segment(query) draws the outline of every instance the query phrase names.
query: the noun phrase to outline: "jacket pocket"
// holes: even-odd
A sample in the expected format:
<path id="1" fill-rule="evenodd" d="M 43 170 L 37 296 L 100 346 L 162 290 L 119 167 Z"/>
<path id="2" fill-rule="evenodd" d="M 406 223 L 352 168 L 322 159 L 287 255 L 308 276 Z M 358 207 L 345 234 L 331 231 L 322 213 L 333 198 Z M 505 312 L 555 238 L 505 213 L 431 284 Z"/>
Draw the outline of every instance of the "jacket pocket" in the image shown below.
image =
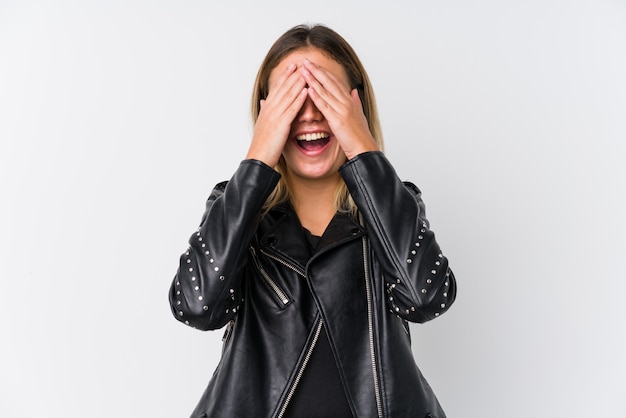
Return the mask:
<path id="1" fill-rule="evenodd" d="M 281 288 L 270 276 L 267 272 L 263 267 L 257 255 L 256 251 L 254 247 L 250 246 L 250 251 L 255 267 L 262 279 L 262 281 L 267 288 L 272 297 L 276 302 L 281 310 L 287 306 L 293 301 L 286 291 Z"/>

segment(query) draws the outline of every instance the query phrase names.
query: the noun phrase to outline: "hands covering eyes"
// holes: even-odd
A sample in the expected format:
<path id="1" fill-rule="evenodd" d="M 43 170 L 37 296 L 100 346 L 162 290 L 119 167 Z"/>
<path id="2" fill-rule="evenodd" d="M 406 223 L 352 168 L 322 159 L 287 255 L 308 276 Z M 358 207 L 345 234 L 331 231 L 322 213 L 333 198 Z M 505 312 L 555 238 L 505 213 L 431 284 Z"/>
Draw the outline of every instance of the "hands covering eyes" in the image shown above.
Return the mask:
<path id="1" fill-rule="evenodd" d="M 260 160 L 272 167 L 276 165 L 289 137 L 292 127 L 305 102 L 309 98 L 322 115 L 346 156 L 349 160 L 362 152 L 379 150 L 369 130 L 367 121 L 363 112 L 362 105 L 356 89 L 352 89 L 339 77 L 328 70 L 305 59 L 299 68 L 293 63 L 287 66 L 275 79 L 266 99 L 262 100 L 250 147 L 247 158 L 252 158 Z"/>

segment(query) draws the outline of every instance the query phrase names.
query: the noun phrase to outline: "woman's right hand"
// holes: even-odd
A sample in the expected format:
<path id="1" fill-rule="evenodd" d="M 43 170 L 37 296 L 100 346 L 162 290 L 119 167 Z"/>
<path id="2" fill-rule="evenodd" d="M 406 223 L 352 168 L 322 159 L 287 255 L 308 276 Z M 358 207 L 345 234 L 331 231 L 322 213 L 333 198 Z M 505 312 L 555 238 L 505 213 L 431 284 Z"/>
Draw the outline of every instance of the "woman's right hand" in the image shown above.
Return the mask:
<path id="1" fill-rule="evenodd" d="M 271 167 L 275 167 L 279 160 L 290 132 L 292 123 L 302 107 L 307 97 L 306 83 L 299 71 L 295 71 L 297 66 L 293 63 L 286 68 L 274 82 L 270 79 L 269 93 L 266 99 L 260 101 L 260 111 L 254 129 L 254 133 L 246 159 L 258 159 Z"/>

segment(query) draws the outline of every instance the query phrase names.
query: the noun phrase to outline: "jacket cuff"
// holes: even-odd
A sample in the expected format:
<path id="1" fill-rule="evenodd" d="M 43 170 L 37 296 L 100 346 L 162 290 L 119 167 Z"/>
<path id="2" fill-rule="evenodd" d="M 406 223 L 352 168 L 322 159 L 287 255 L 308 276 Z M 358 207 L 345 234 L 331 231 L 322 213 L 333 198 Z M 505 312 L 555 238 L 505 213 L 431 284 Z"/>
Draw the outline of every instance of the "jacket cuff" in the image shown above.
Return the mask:
<path id="1" fill-rule="evenodd" d="M 374 184 L 379 184 L 382 180 L 382 184 L 388 184 L 381 179 L 391 175 L 394 178 L 400 181 L 393 167 L 382 151 L 369 151 L 357 155 L 345 163 L 340 167 L 339 172 L 348 186 L 349 190 L 353 192 L 357 186 L 357 183 Z M 360 177 L 360 181 L 356 179 Z"/>
<path id="2" fill-rule="evenodd" d="M 281 175 L 271 167 L 261 161 L 254 159 L 247 159 L 242 161 L 230 180 L 225 187 L 238 191 L 235 193 L 241 197 L 245 196 L 245 201 L 249 204 L 256 201 L 256 206 L 262 205 L 273 190 L 280 179 Z M 255 204 L 251 206 L 246 205 L 246 207 L 253 208 Z M 245 195 L 243 194 L 245 189 Z"/>

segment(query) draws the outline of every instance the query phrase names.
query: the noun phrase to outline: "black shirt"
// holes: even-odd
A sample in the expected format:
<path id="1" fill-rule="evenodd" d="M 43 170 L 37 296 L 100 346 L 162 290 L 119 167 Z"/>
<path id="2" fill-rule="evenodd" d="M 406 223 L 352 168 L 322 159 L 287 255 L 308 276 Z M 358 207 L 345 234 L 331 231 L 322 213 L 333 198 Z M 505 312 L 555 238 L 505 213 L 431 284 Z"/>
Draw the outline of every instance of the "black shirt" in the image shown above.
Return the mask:
<path id="1" fill-rule="evenodd" d="M 310 358 L 286 411 L 285 417 L 300 418 L 353 418 L 332 352 L 325 329 L 323 326 Z M 308 230 L 304 229 L 312 254 L 319 243 L 320 237 L 312 235 Z"/>

